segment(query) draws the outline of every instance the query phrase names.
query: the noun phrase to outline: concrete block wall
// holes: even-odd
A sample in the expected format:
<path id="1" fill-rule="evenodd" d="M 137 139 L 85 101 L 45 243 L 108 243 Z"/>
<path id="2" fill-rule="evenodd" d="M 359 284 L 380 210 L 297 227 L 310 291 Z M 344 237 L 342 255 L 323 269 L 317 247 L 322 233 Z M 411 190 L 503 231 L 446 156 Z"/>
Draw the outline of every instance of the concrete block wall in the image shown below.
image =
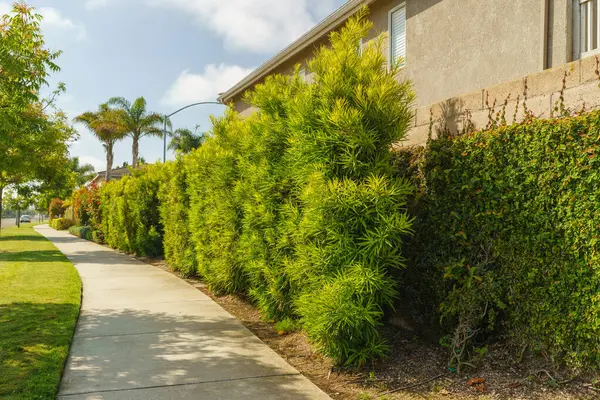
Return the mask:
<path id="1" fill-rule="evenodd" d="M 415 110 L 414 125 L 407 138 L 401 145 L 421 145 L 425 143 L 429 134 L 431 113 L 433 114 L 433 130 L 434 136 L 444 125 L 454 134 L 459 133 L 465 123 L 467 111 L 471 113 L 471 122 L 475 124 L 475 129 L 484 129 L 488 123 L 489 108 L 492 108 L 495 116 L 507 99 L 506 120 L 511 124 L 517 108 L 517 120 L 521 120 L 524 114 L 523 107 L 525 84 L 527 84 L 527 107 L 536 116 L 542 118 L 550 117 L 559 100 L 565 72 L 567 73 L 564 94 L 565 107 L 576 112 L 583 109 L 589 111 L 600 107 L 600 80 L 597 74 L 597 58 L 592 56 L 566 64 L 560 67 L 547 70 L 526 76 L 520 79 L 504 83 L 432 104 L 428 106 L 420 107 Z M 494 101 L 496 105 L 493 109 Z"/>

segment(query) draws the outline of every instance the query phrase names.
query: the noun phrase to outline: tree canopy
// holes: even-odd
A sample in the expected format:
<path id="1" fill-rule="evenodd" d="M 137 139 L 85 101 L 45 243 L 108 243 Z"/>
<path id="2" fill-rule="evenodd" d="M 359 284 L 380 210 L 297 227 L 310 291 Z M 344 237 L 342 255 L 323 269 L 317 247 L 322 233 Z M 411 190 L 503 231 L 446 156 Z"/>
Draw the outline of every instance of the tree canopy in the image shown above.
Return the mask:
<path id="1" fill-rule="evenodd" d="M 60 53 L 48 50 L 45 46 L 43 35 L 40 28 L 41 15 L 35 13 L 33 8 L 21 3 L 15 3 L 10 13 L 0 17 L 0 155 L 0 199 L 4 189 L 10 185 L 18 185 L 32 181 L 45 182 L 56 175 L 56 171 L 64 167 L 68 158 L 68 144 L 76 137 L 76 133 L 69 123 L 65 114 L 53 107 L 53 100 L 65 89 L 62 83 L 49 101 L 41 98 L 40 90 L 47 85 L 47 77 L 60 69 L 55 62 Z"/>

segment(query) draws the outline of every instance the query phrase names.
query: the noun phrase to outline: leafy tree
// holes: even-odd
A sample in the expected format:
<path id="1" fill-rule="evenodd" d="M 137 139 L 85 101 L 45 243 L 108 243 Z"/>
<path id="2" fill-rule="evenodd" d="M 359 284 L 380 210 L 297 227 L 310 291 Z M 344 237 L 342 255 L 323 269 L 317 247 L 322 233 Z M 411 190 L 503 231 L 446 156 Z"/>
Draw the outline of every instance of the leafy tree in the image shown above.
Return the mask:
<path id="1" fill-rule="evenodd" d="M 82 186 L 89 181 L 95 176 L 94 167 L 90 164 L 80 164 L 79 157 L 72 157 L 64 164 L 54 166 L 51 172 L 52 174 L 46 181 L 34 186 L 37 193 L 37 201 L 41 209 L 47 210 L 50 202 L 54 198 L 68 198 L 74 190 Z"/>
<path id="2" fill-rule="evenodd" d="M 126 118 L 123 111 L 112 109 L 106 104 L 102 104 L 96 112 L 88 111 L 76 117 L 74 121 L 86 125 L 91 132 L 102 142 L 105 149 L 107 165 L 106 164 L 105 180 L 109 181 L 111 177 L 114 155 L 113 151 L 115 143 L 124 138 L 127 134 L 127 128 L 123 122 Z"/>
<path id="3" fill-rule="evenodd" d="M 204 142 L 206 138 L 204 133 L 199 134 L 195 133 L 188 129 L 181 128 L 174 131 L 169 145 L 169 149 L 174 151 L 178 154 L 188 154 L 195 149 L 199 148 Z"/>
<path id="4" fill-rule="evenodd" d="M 17 123 L 21 116 L 20 113 L 39 100 L 39 90 L 47 84 L 46 80 L 50 72 L 55 72 L 60 69 L 54 62 L 61 52 L 53 52 L 45 48 L 45 44 L 39 25 L 42 18 L 39 14 L 34 13 L 34 9 L 26 4 L 15 3 L 10 14 L 0 16 L 0 129 L 6 129 L 6 125 Z"/>
<path id="5" fill-rule="evenodd" d="M 7 192 L 5 197 L 6 207 L 15 211 L 16 211 L 17 225 L 20 228 L 20 219 L 21 211 L 26 210 L 34 204 L 34 199 L 33 194 L 34 188 L 28 185 L 22 185 L 12 189 Z"/>
<path id="6" fill-rule="evenodd" d="M 59 92 L 64 88 L 62 85 L 51 100 L 45 103 L 40 98 L 39 90 L 47 84 L 46 80 L 50 73 L 58 71 L 59 67 L 54 62 L 61 52 L 53 52 L 46 49 L 39 25 L 42 16 L 33 12 L 33 8 L 16 2 L 10 14 L 2 16 L 0 20 L 0 155 L 0 212 L 2 208 L 2 192 L 8 185 L 17 185 L 33 180 L 44 181 L 55 166 L 65 164 L 67 155 L 67 144 L 76 134 L 68 124 L 65 115 L 59 111 L 48 113 L 47 109 Z"/>
<path id="7" fill-rule="evenodd" d="M 159 125 L 163 122 L 163 117 L 157 113 L 147 111 L 147 103 L 143 96 L 138 98 L 132 103 L 123 97 L 113 97 L 107 102 L 111 106 L 115 106 L 117 110 L 121 110 L 122 120 L 127 133 L 133 139 L 132 148 L 132 165 L 134 168 L 138 166 L 139 150 L 139 142 L 142 137 L 149 136 L 155 136 L 159 137 L 163 134 Z"/>

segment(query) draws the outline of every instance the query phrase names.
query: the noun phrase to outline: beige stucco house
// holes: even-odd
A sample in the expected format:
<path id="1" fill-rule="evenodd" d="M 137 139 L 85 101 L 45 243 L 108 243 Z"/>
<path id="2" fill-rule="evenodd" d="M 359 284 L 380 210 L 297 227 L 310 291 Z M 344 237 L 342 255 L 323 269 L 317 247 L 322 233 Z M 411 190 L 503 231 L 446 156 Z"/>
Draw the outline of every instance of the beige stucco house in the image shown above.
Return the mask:
<path id="1" fill-rule="evenodd" d="M 600 93 L 595 54 L 600 51 L 600 0 L 351 0 L 296 41 L 270 59 L 220 97 L 221 102 L 232 104 L 243 115 L 253 112 L 252 108 L 242 100 L 243 94 L 270 74 L 291 72 L 296 64 L 305 64 L 318 46 L 326 44 L 328 34 L 339 27 L 363 5 L 369 6 L 371 18 L 375 27 L 365 41 L 371 40 L 384 31 L 388 36 L 386 54 L 390 63 L 403 56 L 405 64 L 398 78 L 412 80 L 417 97 L 414 124 L 406 144 L 419 144 L 425 141 L 429 130 L 431 109 L 437 122 L 444 120 L 451 129 L 460 129 L 468 109 L 477 128 L 486 126 L 488 115 L 487 104 L 502 104 L 508 98 L 508 109 L 515 110 L 517 95 L 521 101 L 527 86 L 527 106 L 538 116 L 549 116 L 557 101 L 563 84 L 564 73 L 568 73 L 563 94 L 567 107 L 592 109 L 600 106 Z"/>

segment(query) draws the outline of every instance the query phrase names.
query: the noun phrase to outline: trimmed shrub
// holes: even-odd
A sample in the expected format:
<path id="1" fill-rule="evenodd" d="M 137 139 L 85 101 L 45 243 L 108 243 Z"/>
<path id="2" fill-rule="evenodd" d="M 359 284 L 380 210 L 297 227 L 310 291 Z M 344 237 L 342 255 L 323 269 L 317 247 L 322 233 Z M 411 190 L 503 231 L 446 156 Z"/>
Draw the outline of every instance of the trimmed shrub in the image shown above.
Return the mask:
<path id="1" fill-rule="evenodd" d="M 405 136 L 410 124 L 413 95 L 409 83 L 396 81 L 396 69 L 387 70 L 381 40 L 366 48 L 361 56 L 356 51 L 356 43 L 372 29 L 362 13 L 349 21 L 345 28 L 331 36 L 332 46 L 319 49 L 307 70 L 314 75 L 314 84 L 306 83 L 297 72 L 292 76 L 271 76 L 248 95 L 247 101 L 261 111 L 244 121 L 232 112 L 215 121 L 212 135 L 202 147 L 185 159 L 190 207 L 189 220 L 200 273 L 214 291 L 244 293 L 251 296 L 270 319 L 297 319 L 321 352 L 334 358 L 338 363 L 360 365 L 385 353 L 386 347 L 379 330 L 385 309 L 391 305 L 397 289 L 391 274 L 394 269 L 403 267 L 402 238 L 410 233 L 410 220 L 406 211 L 406 201 L 414 186 L 393 174 L 390 147 Z"/>
<path id="2" fill-rule="evenodd" d="M 75 221 L 70 219 L 64 218 L 55 218 L 50 222 L 50 226 L 56 230 L 66 230 L 70 228 L 71 226 L 75 225 Z"/>
<path id="3" fill-rule="evenodd" d="M 247 101 L 261 110 L 245 120 L 230 109 L 223 118 L 214 119 L 209 137 L 199 149 L 167 166 L 147 167 L 122 180 L 107 183 L 99 190 L 101 230 L 108 244 L 123 251 L 146 255 L 160 255 L 163 238 L 166 257 L 175 269 L 187 274 L 199 273 L 214 292 L 247 294 L 271 320 L 284 321 L 283 326 L 300 325 L 322 353 L 332 357 L 339 364 L 363 365 L 369 360 L 382 356 L 387 348 L 380 332 L 384 312 L 390 307 L 399 290 L 392 274 L 403 267 L 402 241 L 412 230 L 405 204 L 414 186 L 393 171 L 391 146 L 404 138 L 411 123 L 413 94 L 409 83 L 397 81 L 397 68 L 388 69 L 382 39 L 372 41 L 359 55 L 356 45 L 373 28 L 363 11 L 338 32 L 331 34 L 331 47 L 321 47 L 306 69 L 315 79 L 309 84 L 297 71 L 291 76 L 270 76 L 249 95 Z"/>
<path id="4" fill-rule="evenodd" d="M 159 184 L 162 176 L 161 171 L 162 165 L 147 165 L 138 170 L 135 170 L 132 176 L 126 176 L 118 181 L 111 181 L 101 187 L 99 191 L 101 219 L 101 231 L 107 244 L 112 247 L 128 253 L 133 253 L 140 256 L 157 256 L 163 254 L 162 243 L 162 225 L 159 220 L 158 199 Z"/>
<path id="5" fill-rule="evenodd" d="M 159 206 L 161 221 L 164 227 L 163 247 L 166 260 L 173 270 L 179 272 L 185 276 L 192 276 L 197 274 L 197 262 L 195 249 L 192 243 L 189 225 L 190 200 L 187 191 L 187 175 L 184 163 L 181 157 L 174 162 L 164 165 L 161 188 L 158 194 L 160 202 Z"/>
<path id="6" fill-rule="evenodd" d="M 596 111 L 589 114 L 548 121 L 530 120 L 524 123 L 456 138 L 443 138 L 429 142 L 422 168 L 426 184 L 420 213 L 416 224 L 417 236 L 412 243 L 417 247 L 411 255 L 411 279 L 432 282 L 431 275 L 438 281 L 422 288 L 430 292 L 444 293 L 440 316 L 453 329 L 449 342 L 456 346 L 464 344 L 476 333 L 474 340 L 485 340 L 487 334 L 505 334 L 520 352 L 525 348 L 546 353 L 555 361 L 563 361 L 573 368 L 600 367 L 600 304 L 597 300 L 600 287 L 598 230 L 600 226 L 600 172 L 600 112 Z M 460 349 L 452 348 L 453 354 Z"/>
<path id="7" fill-rule="evenodd" d="M 213 136 L 205 143 L 186 158 L 186 170 L 190 200 L 189 225 L 197 258 L 198 271 L 212 290 L 222 293 L 247 292 L 247 276 L 239 260 L 238 245 L 239 235 L 241 231 L 241 208 L 234 192 L 234 187 L 239 176 L 239 167 L 237 162 L 240 156 L 240 137 L 248 134 L 247 125 L 234 112 L 230 112 L 223 118 L 214 120 Z"/>
<path id="8" fill-rule="evenodd" d="M 98 230 L 93 230 L 91 233 L 91 240 L 96 243 L 101 244 L 105 244 L 105 240 L 103 232 Z"/>
<path id="9" fill-rule="evenodd" d="M 92 240 L 92 231 L 90 227 L 88 226 L 71 226 L 69 229 L 69 233 L 75 236 L 88 240 Z"/>

